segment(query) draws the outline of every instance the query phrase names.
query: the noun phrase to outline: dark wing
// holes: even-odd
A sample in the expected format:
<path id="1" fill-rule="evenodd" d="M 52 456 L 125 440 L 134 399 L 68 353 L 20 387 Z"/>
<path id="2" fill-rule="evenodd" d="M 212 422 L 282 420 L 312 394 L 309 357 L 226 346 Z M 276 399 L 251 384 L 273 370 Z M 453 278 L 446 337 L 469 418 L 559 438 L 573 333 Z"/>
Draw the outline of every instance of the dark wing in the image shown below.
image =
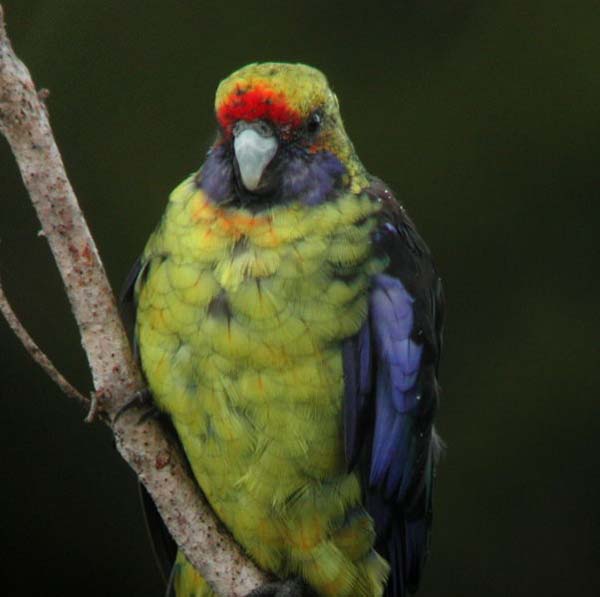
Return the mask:
<path id="1" fill-rule="evenodd" d="M 349 465 L 359 467 L 362 475 L 366 507 L 374 519 L 377 538 L 376 548 L 390 563 L 391 573 L 386 592 L 387 597 L 400 597 L 417 589 L 428 548 L 431 519 L 431 496 L 434 472 L 440 444 L 433 428 L 433 418 L 438 400 L 437 373 L 442 340 L 443 296 L 441 281 L 435 270 L 429 251 L 407 215 L 381 180 L 373 180 L 368 192 L 374 200 L 382 203 L 380 222 L 373 235 L 375 250 L 389 256 L 389 265 L 384 273 L 374 276 L 370 292 L 368 319 L 358 334 L 345 342 L 343 355 L 345 386 L 345 405 L 344 410 L 346 455 Z"/>
<path id="2" fill-rule="evenodd" d="M 133 349 L 136 360 L 138 359 L 138 353 L 134 331 L 137 307 L 136 298 L 136 287 L 138 280 L 142 283 L 144 282 L 148 264 L 138 257 L 128 273 L 119 293 L 119 311 L 127 334 Z"/>
<path id="3" fill-rule="evenodd" d="M 154 556 L 165 582 L 168 586 L 165 597 L 169 597 L 171 593 L 171 579 L 173 567 L 177 551 L 177 545 L 170 535 L 152 499 L 142 484 L 138 482 L 139 494 L 147 530 L 150 537 Z M 138 258 L 130 270 L 122 287 L 119 297 L 120 314 L 137 360 L 138 356 L 137 346 L 134 336 L 134 331 L 137 305 L 136 300 L 136 284 L 144 282 L 148 264 Z M 165 416 L 160 422 L 174 439 L 176 434 Z"/>
<path id="4" fill-rule="evenodd" d="M 167 586 L 165 597 L 169 597 L 171 594 L 170 582 L 177 553 L 177 544 L 172 538 L 157 509 L 152 499 L 145 488 L 142 483 L 138 482 L 139 495 L 147 531 L 151 540 L 151 544 L 155 560 L 159 568 L 163 580 Z"/>

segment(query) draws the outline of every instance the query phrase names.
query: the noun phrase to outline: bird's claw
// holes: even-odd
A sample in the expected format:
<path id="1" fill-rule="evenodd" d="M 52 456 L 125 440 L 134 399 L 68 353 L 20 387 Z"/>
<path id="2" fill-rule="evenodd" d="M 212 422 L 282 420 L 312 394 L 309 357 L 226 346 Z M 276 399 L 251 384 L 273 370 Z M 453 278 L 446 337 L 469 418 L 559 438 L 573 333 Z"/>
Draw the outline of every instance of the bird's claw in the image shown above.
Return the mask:
<path id="1" fill-rule="evenodd" d="M 137 422 L 138 425 L 143 423 L 149 419 L 156 418 L 160 415 L 160 412 L 154 403 L 151 392 L 147 386 L 134 393 L 132 397 L 118 410 L 114 418 L 115 423 L 123 414 L 132 408 L 142 409 L 143 411 Z"/>

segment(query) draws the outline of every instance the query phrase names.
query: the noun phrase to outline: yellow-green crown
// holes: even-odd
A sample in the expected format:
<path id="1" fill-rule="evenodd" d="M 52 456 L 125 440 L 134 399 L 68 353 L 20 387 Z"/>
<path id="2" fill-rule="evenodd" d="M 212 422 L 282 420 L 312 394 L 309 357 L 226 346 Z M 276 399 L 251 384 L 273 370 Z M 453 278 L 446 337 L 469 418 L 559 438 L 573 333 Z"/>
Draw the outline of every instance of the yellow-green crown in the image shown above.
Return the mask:
<path id="1" fill-rule="evenodd" d="M 329 86 L 326 78 L 319 70 L 303 64 L 293 64 L 270 62 L 250 64 L 240 69 L 221 82 L 216 93 L 215 107 L 219 123 L 226 129 L 237 120 L 252 120 L 266 118 L 282 126 L 297 127 L 316 109 L 333 110 L 337 111 L 337 101 Z"/>

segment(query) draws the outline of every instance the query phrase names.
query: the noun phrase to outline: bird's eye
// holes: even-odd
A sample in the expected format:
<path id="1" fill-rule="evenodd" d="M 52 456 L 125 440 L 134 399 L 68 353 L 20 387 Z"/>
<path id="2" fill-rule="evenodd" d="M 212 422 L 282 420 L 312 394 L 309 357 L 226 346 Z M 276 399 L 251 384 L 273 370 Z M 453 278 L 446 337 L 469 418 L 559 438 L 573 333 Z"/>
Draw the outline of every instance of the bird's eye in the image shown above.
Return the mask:
<path id="1" fill-rule="evenodd" d="M 317 111 L 317 112 L 312 113 L 307 122 L 307 131 L 310 133 L 314 133 L 319 130 L 321 126 L 323 117 L 321 113 Z"/>

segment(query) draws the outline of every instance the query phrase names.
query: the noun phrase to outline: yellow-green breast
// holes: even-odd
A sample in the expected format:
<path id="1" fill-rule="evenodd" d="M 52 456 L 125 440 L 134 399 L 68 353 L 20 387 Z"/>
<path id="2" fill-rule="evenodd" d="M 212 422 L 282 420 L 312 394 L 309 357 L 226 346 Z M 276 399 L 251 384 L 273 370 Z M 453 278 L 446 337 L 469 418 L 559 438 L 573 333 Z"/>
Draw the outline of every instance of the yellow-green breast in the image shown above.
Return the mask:
<path id="1" fill-rule="evenodd" d="M 284 205 L 256 214 L 237 208 L 215 207 L 190 177 L 173 192 L 163 220 L 146 247 L 143 259 L 146 265 L 137 285 L 138 314 L 136 332 L 143 368 L 158 406 L 171 415 L 197 480 L 218 516 L 259 565 L 282 576 L 301 574 L 321 595 L 380 595 L 388 565 L 372 550 L 374 535 L 370 517 L 362 510 L 360 484 L 355 474 L 347 474 L 344 460 L 342 418 L 343 383 L 341 341 L 359 330 L 367 314 L 367 293 L 370 277 L 384 266 L 371 253 L 370 239 L 378 206 L 365 195 L 349 194 L 318 206 Z"/>

